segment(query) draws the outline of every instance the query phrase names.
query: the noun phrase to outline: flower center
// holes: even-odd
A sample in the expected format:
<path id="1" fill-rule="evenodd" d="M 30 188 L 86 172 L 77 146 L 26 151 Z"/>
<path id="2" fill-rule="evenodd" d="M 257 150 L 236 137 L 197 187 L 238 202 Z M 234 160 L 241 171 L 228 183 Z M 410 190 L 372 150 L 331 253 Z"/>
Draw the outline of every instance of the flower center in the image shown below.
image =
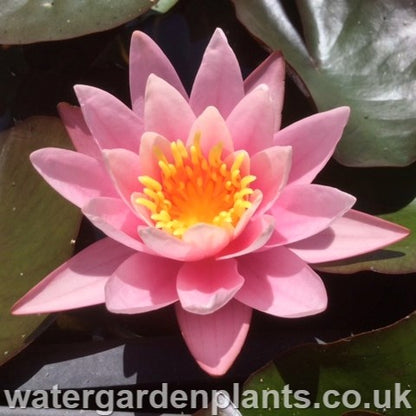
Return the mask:
<path id="1" fill-rule="evenodd" d="M 180 238 L 188 228 L 197 223 L 205 223 L 227 228 L 233 229 L 243 214 L 251 205 L 249 198 L 253 191 L 249 186 L 256 178 L 252 175 L 242 176 L 240 170 L 246 156 L 244 152 L 237 153 L 233 161 L 226 163 L 222 156 L 222 146 L 221 142 L 211 148 L 207 157 L 202 153 L 200 145 L 200 135 L 196 134 L 192 145 L 187 148 L 181 140 L 173 141 L 170 146 L 171 156 L 171 163 L 166 156 L 159 148 L 155 147 L 154 152 L 158 160 L 158 165 L 161 171 L 161 178 L 160 182 L 149 176 L 142 176 L 138 178 L 143 187 L 143 194 L 133 201 L 137 204 L 146 207 L 150 212 L 150 217 L 154 222 L 156 227 Z"/>

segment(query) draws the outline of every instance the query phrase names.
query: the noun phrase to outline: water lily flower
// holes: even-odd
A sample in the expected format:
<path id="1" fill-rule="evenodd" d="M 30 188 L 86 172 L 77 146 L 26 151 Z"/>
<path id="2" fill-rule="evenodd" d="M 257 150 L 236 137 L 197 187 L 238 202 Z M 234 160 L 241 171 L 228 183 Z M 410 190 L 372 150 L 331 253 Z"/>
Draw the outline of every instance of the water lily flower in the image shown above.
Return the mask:
<path id="1" fill-rule="evenodd" d="M 107 236 L 83 250 L 50 274 L 13 306 L 13 314 L 46 313 L 104 303 L 110 312 L 132 314 L 143 313 L 174 304 L 178 322 L 188 348 L 202 369 L 213 375 L 225 374 L 242 348 L 248 331 L 253 308 L 279 317 L 296 318 L 323 312 L 327 305 L 327 295 L 320 277 L 308 264 L 337 260 L 378 249 L 405 237 L 408 232 L 404 228 L 352 209 L 355 198 L 337 189 L 311 183 L 333 153 L 349 117 L 349 108 L 343 107 L 313 115 L 280 130 L 284 83 L 284 61 L 279 53 L 273 53 L 244 80 L 236 58 L 223 32 L 217 29 L 209 42 L 189 97 L 171 64 L 157 45 L 145 33 L 135 32 L 132 38 L 130 56 L 131 109 L 107 92 L 90 86 L 77 85 L 75 89 L 81 108 L 62 103 L 58 109 L 77 151 L 52 148 L 39 149 L 30 156 L 33 165 L 46 181 L 62 195 L 80 208 L 85 216 Z"/>

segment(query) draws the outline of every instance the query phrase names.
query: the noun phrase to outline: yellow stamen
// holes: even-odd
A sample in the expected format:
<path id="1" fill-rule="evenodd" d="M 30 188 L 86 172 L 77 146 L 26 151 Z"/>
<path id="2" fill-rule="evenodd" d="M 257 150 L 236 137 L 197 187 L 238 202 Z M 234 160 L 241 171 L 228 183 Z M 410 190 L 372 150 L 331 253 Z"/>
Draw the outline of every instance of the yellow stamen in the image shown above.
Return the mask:
<path id="1" fill-rule="evenodd" d="M 140 183 L 145 187 L 149 188 L 156 191 L 161 191 L 162 189 L 162 187 L 160 183 L 152 178 L 148 176 L 142 176 L 138 178 Z"/>
<path id="2" fill-rule="evenodd" d="M 247 156 L 245 152 L 236 153 L 232 161 L 226 163 L 223 158 L 223 146 L 220 141 L 215 145 L 204 155 L 200 144 L 201 134 L 197 133 L 194 138 L 193 143 L 187 147 L 179 140 L 171 143 L 170 150 L 171 154 L 164 154 L 161 149 L 156 146 L 153 150 L 153 154 L 160 169 L 160 181 L 148 176 L 139 176 L 139 181 L 143 186 L 141 196 L 133 199 L 136 204 L 144 207 L 149 210 L 150 218 L 154 221 L 155 227 L 163 230 L 180 239 L 188 228 L 198 223 L 212 224 L 232 231 L 244 213 L 251 205 L 250 198 L 254 191 L 249 185 L 256 180 L 255 176 L 249 174 L 242 176 L 243 164 Z"/>
<path id="3" fill-rule="evenodd" d="M 135 201 L 137 204 L 142 205 L 149 209 L 152 213 L 156 212 L 156 207 L 157 207 L 155 203 L 145 198 L 137 198 Z"/>

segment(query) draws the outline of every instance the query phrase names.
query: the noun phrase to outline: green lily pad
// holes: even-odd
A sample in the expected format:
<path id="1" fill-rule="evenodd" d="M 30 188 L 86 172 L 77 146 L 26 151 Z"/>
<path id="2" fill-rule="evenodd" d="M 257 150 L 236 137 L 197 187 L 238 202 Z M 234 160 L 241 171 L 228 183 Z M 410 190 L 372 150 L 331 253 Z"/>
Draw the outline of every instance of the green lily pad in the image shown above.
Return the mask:
<path id="1" fill-rule="evenodd" d="M 386 416 L 409 416 L 416 407 L 416 359 L 415 355 L 416 343 L 416 315 L 414 314 L 395 324 L 380 330 L 369 332 L 336 342 L 322 345 L 314 344 L 302 346 L 288 351 L 251 376 L 245 384 L 240 399 L 240 412 L 245 416 L 262 416 L 276 414 L 283 416 L 366 416 L 382 414 Z M 266 396 L 263 404 L 261 400 Z"/>
<path id="2" fill-rule="evenodd" d="M 412 231 L 408 237 L 386 248 L 362 255 L 335 262 L 329 262 L 324 264 L 314 265 L 314 268 L 324 272 L 343 274 L 349 274 L 361 271 L 368 270 L 386 274 L 400 274 L 416 272 L 416 198 L 409 205 L 394 213 L 382 215 L 380 217 L 408 228 Z"/>
<path id="3" fill-rule="evenodd" d="M 234 0 L 238 17 L 251 32 L 270 47 L 282 51 L 287 61 L 301 78 L 306 87 L 300 83 L 306 94 L 310 93 L 319 111 L 345 105 L 352 107 L 351 118 L 335 154 L 336 159 L 341 163 L 350 166 L 405 166 L 416 160 L 416 47 L 416 33 L 414 29 L 416 10 L 412 1 L 400 0 L 393 2 L 386 0 L 363 1 L 359 0 L 301 0 L 294 2 L 259 0 Z M 302 37 L 291 21 L 285 7 L 293 14 L 299 13 L 302 25 Z"/>
<path id="4" fill-rule="evenodd" d="M 360 411 L 353 411 L 345 413 L 341 416 L 383 416 L 382 414 L 373 412 L 364 411 L 358 410 Z"/>
<path id="5" fill-rule="evenodd" d="M 165 13 L 171 9 L 171 8 L 177 4 L 179 0 L 159 0 L 157 4 L 151 8 L 153 10 L 159 13 Z"/>
<path id="6" fill-rule="evenodd" d="M 81 217 L 79 210 L 61 197 L 40 177 L 30 164 L 29 154 L 36 149 L 49 146 L 68 148 L 70 146 L 68 137 L 60 120 L 52 117 L 34 117 L 28 119 L 9 130 L 0 133 L 1 152 L 0 157 L 0 248 L 0 329 L 0 365 L 20 350 L 36 335 L 35 329 L 45 320 L 45 316 L 11 316 L 10 311 L 11 306 L 32 287 L 50 272 L 72 255 Z"/>
<path id="7" fill-rule="evenodd" d="M 105 0 L 32 0 L 28 1 L 16 0 L 3 0 L 0 4 L 0 44 L 21 44 L 66 39 L 111 29 L 137 17 L 156 5 L 157 0 L 121 0 L 117 1 Z"/>

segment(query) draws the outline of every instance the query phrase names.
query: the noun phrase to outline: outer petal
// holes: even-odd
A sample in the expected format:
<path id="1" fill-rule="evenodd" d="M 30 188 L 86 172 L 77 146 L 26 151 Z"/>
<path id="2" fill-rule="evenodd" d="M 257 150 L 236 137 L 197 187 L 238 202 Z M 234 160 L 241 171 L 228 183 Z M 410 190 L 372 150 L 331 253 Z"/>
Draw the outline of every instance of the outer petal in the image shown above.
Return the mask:
<path id="1" fill-rule="evenodd" d="M 129 66 L 130 72 L 130 84 L 132 107 L 135 112 L 139 117 L 143 117 L 144 99 L 146 84 L 150 74 L 154 74 L 163 79 L 179 91 L 184 97 L 188 97 L 177 74 L 171 63 L 156 43 L 148 36 L 142 32 L 137 31 L 133 33 L 131 42 Z"/>
<path id="2" fill-rule="evenodd" d="M 97 88 L 83 85 L 74 86 L 84 117 L 89 129 L 98 143 L 101 149 L 123 148 L 138 152 L 140 139 L 143 132 L 143 124 L 141 119 L 123 103 L 110 94 Z"/>
<path id="3" fill-rule="evenodd" d="M 231 136 L 227 126 L 223 118 L 215 107 L 209 107 L 195 120 L 188 137 L 187 145 L 192 145 L 196 135 L 200 135 L 201 144 L 201 148 L 205 156 L 207 156 L 212 147 L 218 143 L 221 142 L 226 155 L 234 150 L 234 148 Z"/>
<path id="4" fill-rule="evenodd" d="M 244 82 L 245 93 L 249 93 L 255 88 L 262 84 L 268 85 L 270 92 L 275 114 L 275 120 L 274 131 L 278 131 L 280 129 L 281 119 L 281 113 L 283 105 L 285 72 L 285 62 L 280 52 L 273 52 L 270 56 L 249 75 Z"/>
<path id="5" fill-rule="evenodd" d="M 305 118 L 289 126 L 275 134 L 274 141 L 276 145 L 286 146 L 289 145 L 293 147 L 293 161 L 288 183 L 310 183 L 320 171 L 332 155 L 346 125 L 350 112 L 348 107 L 340 107 L 333 110 L 316 114 L 312 116 Z"/>
<path id="6" fill-rule="evenodd" d="M 59 114 L 71 139 L 74 146 L 78 152 L 83 153 L 96 159 L 101 161 L 101 153 L 99 148 L 87 126 L 84 119 L 80 108 L 66 103 L 59 103 L 58 108 Z"/>
<path id="7" fill-rule="evenodd" d="M 230 235 L 228 231 L 220 227 L 202 223 L 190 227 L 186 232 L 181 240 L 161 230 L 151 227 L 144 228 L 139 228 L 139 235 L 147 246 L 156 253 L 162 256 L 176 260 L 183 261 L 196 261 L 214 256 L 224 248 L 230 241 Z"/>
<path id="8" fill-rule="evenodd" d="M 242 99 L 233 110 L 226 121 L 232 137 L 235 149 L 245 149 L 249 154 L 253 154 L 273 145 L 274 122 L 275 114 L 268 87 L 264 85 L 257 88 Z"/>
<path id="9" fill-rule="evenodd" d="M 95 159 L 84 154 L 64 149 L 56 148 L 43 148 L 32 153 L 30 156 L 31 161 L 35 168 L 47 182 L 51 186 L 64 197 L 77 206 L 81 207 L 88 203 L 91 199 L 100 196 L 116 196 L 115 190 L 110 178 L 101 163 Z"/>
<path id="10" fill-rule="evenodd" d="M 178 300 L 178 296 L 176 290 L 176 277 L 181 264 L 167 259 L 159 258 L 142 253 L 135 253 L 119 266 L 107 283 L 105 289 L 106 306 L 110 312 L 132 314 L 146 312 L 164 307 Z"/>
<path id="11" fill-rule="evenodd" d="M 283 147 L 275 146 L 264 150 L 254 155 L 251 159 L 251 174 L 256 176 L 256 180 L 252 183 L 251 187 L 259 189 L 263 195 L 262 201 L 257 211 L 258 214 L 264 213 L 270 208 L 277 198 L 280 192 L 286 184 L 289 173 L 291 168 L 292 150 L 290 146 Z"/>
<path id="12" fill-rule="evenodd" d="M 122 244 L 133 249 L 146 252 L 150 250 L 140 241 L 138 236 L 137 227 L 144 224 L 126 205 L 121 199 L 115 198 L 94 198 L 82 210 L 83 213 L 94 225 L 108 236 Z"/>
<path id="13" fill-rule="evenodd" d="M 195 120 L 195 116 L 186 100 L 178 91 L 165 81 L 152 74 L 149 77 L 146 90 L 144 113 L 144 121 L 145 131 L 156 132 L 172 141 L 180 139 L 184 142 L 187 138 L 192 125 Z"/>
<path id="14" fill-rule="evenodd" d="M 252 313 L 252 309 L 236 301 L 231 301 L 219 310 L 211 314 L 205 315 L 192 314 L 182 309 L 179 303 L 176 306 L 176 312 L 179 324 L 185 341 L 190 351 L 202 369 L 211 375 L 218 376 L 225 374 L 234 362 L 242 347 L 246 338 L 250 323 Z"/>
<path id="15" fill-rule="evenodd" d="M 212 313 L 221 308 L 230 301 L 243 284 L 244 280 L 237 270 L 237 263 L 234 259 L 221 261 L 217 261 L 210 259 L 204 261 L 185 263 L 180 270 L 178 274 L 177 287 L 179 298 L 182 308 L 189 312 L 203 315 Z"/>
<path id="16" fill-rule="evenodd" d="M 239 64 L 233 51 L 228 44 L 226 37 L 221 29 L 216 29 L 208 45 L 202 60 L 201 65 L 195 79 L 190 97 L 190 105 L 196 115 L 200 114 L 209 106 L 215 106 L 219 110 L 223 117 L 227 117 L 235 106 L 244 96 L 243 82 Z"/>
<path id="17" fill-rule="evenodd" d="M 327 308 L 327 297 L 325 288 L 319 276 L 299 258 L 284 247 L 279 247 L 264 252 L 252 254 L 239 258 L 239 271 L 246 278 L 246 283 L 236 296 L 237 300 L 251 307 L 280 317 L 293 318 L 311 315 L 321 312 Z"/>
<path id="18" fill-rule="evenodd" d="M 105 238 L 93 244 L 82 251 L 51 273 L 15 304 L 12 309 L 13 314 L 47 313 L 98 304 L 104 302 L 104 286 L 116 268 L 127 258 L 133 254 L 132 250 L 108 238 Z"/>
<path id="19" fill-rule="evenodd" d="M 217 259 L 220 260 L 245 255 L 261 248 L 268 242 L 274 230 L 275 222 L 273 217 L 268 215 L 263 215 L 257 217 L 249 222 L 242 233 L 226 247 Z"/>
<path id="20" fill-rule="evenodd" d="M 350 210 L 345 215 L 334 222 L 329 228 L 314 236 L 290 245 L 287 247 L 308 263 L 318 263 L 338 260 L 370 252 L 384 247 L 403 239 L 409 234 L 409 230 L 405 228 L 392 223 L 358 211 Z"/>
<path id="21" fill-rule="evenodd" d="M 307 238 L 320 232 L 327 228 L 331 223 L 342 216 L 354 205 L 356 198 L 335 188 L 315 184 L 309 185 L 298 184 L 286 187 L 282 192 L 278 200 L 271 209 L 270 213 L 274 216 L 276 223 L 275 227 L 276 231 L 266 246 L 282 245 L 298 241 Z"/>

